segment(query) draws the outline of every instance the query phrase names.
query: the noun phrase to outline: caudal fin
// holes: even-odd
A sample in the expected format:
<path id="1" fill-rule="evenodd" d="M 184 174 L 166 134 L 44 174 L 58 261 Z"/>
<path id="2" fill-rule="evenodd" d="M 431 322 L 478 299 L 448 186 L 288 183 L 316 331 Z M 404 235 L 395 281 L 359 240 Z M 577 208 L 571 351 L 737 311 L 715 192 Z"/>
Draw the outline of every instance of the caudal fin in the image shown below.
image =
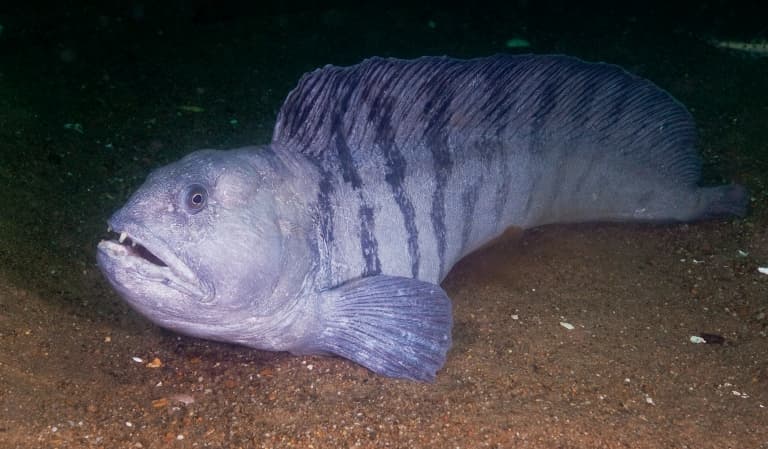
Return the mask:
<path id="1" fill-rule="evenodd" d="M 700 220 L 733 217 L 742 217 L 746 215 L 748 211 L 749 201 L 749 192 L 744 186 L 737 184 L 730 185 L 702 188 L 702 198 L 704 202 L 704 207 L 700 216 L 693 218 Z"/>

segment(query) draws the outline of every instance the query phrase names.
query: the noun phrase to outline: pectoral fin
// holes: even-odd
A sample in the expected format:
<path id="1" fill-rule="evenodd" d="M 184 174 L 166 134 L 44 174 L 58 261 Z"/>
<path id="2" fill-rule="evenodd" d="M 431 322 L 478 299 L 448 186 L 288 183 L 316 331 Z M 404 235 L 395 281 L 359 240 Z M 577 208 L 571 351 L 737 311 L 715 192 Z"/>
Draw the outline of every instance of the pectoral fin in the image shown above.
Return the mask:
<path id="1" fill-rule="evenodd" d="M 437 285 L 413 279 L 379 275 L 351 281 L 336 288 L 321 293 L 320 308 L 324 321 L 324 329 L 318 339 L 313 343 L 314 349 L 335 354 L 356 362 L 379 374 L 387 376 L 431 382 L 445 361 L 447 352 L 451 345 L 451 333 L 452 321 L 450 300 L 442 289 Z"/>

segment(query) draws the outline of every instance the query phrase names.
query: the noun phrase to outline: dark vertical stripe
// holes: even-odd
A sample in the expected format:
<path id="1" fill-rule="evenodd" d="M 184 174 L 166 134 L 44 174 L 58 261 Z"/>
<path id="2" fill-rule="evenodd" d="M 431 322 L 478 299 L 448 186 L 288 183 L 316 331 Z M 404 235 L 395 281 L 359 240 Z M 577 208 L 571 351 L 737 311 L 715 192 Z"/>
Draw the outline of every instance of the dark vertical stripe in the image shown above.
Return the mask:
<path id="1" fill-rule="evenodd" d="M 346 139 L 340 131 L 335 134 L 334 142 L 337 150 L 336 153 L 341 170 L 343 180 L 348 183 L 357 191 L 362 185 L 362 181 L 356 169 L 354 161 L 352 158 L 351 152 Z"/>
<path id="2" fill-rule="evenodd" d="M 332 197 L 334 191 L 332 181 L 332 174 L 327 171 L 322 171 L 317 201 L 318 205 L 318 220 L 320 232 L 320 237 L 322 241 L 317 243 L 327 248 L 328 252 L 333 252 L 334 232 Z M 326 276 L 326 282 L 330 281 L 332 276 L 330 264 L 332 258 L 331 254 L 327 253 L 322 255 L 320 271 Z M 321 254 L 324 252 L 320 250 Z"/>
<path id="3" fill-rule="evenodd" d="M 463 215 L 463 221 L 461 249 L 463 253 L 467 249 L 473 226 L 475 222 L 474 214 L 479 197 L 480 187 L 484 181 L 481 177 L 462 193 Z"/>
<path id="4" fill-rule="evenodd" d="M 499 158 L 497 163 L 500 165 L 499 169 L 497 183 L 496 194 L 494 202 L 494 219 L 497 227 L 504 219 L 504 213 L 506 209 L 511 192 L 509 186 L 511 181 L 511 177 L 509 163 L 510 165 L 509 158 L 502 153 L 505 149 L 503 145 L 499 145 Z"/>
<path id="5" fill-rule="evenodd" d="M 435 174 L 435 186 L 432 198 L 432 203 L 430 216 L 437 244 L 439 263 L 439 273 L 441 277 L 445 274 L 446 262 L 445 258 L 447 245 L 446 236 L 445 190 L 453 167 L 450 150 L 448 146 L 446 129 L 449 103 L 445 97 L 439 98 L 441 94 L 434 92 L 434 101 L 428 101 L 424 113 L 426 117 L 432 117 L 427 128 L 427 143 L 432 155 Z"/>
<path id="6" fill-rule="evenodd" d="M 381 266 L 378 254 L 378 244 L 374 234 L 375 230 L 374 215 L 372 207 L 361 205 L 358 215 L 360 220 L 360 238 L 362 255 L 365 262 L 365 267 L 362 276 L 367 276 L 376 275 L 381 273 Z"/>
<path id="7" fill-rule="evenodd" d="M 432 154 L 432 161 L 435 174 L 435 189 L 432 195 L 432 208 L 430 215 L 437 245 L 437 253 L 439 261 L 439 271 L 441 278 L 445 273 L 445 252 L 447 247 L 445 223 L 445 190 L 453 168 L 453 161 L 451 157 L 451 151 L 448 145 L 448 122 L 450 115 L 448 109 L 453 92 L 446 92 L 439 89 L 440 83 L 424 83 L 427 88 L 431 87 L 432 91 L 426 94 L 428 99 L 424 105 L 423 115 L 430 118 L 425 130 L 427 146 Z M 446 72 L 442 76 L 450 76 Z"/>
<path id="8" fill-rule="evenodd" d="M 298 132 L 302 131 L 302 127 L 309 122 L 309 117 L 312 110 L 303 106 L 306 104 L 314 104 L 320 95 L 324 91 L 323 86 L 326 82 L 327 78 L 304 75 L 299 83 L 303 88 L 295 97 L 288 101 L 283 106 L 282 118 L 284 121 L 282 124 L 286 135 L 292 135 Z M 313 125 L 314 132 L 312 136 L 317 133 L 317 129 L 323 124 L 319 122 Z M 314 140 L 312 137 L 304 141 L 308 144 Z"/>
<path id="9" fill-rule="evenodd" d="M 411 261 L 411 273 L 414 278 L 418 277 L 420 265 L 420 256 L 418 242 L 418 230 L 415 221 L 415 212 L 414 207 L 401 184 L 392 186 L 394 196 L 402 214 L 406 231 L 408 235 L 407 240 L 409 254 Z"/>
<path id="10" fill-rule="evenodd" d="M 437 169 L 435 190 L 433 194 L 431 211 L 430 216 L 432 221 L 434 234 L 436 238 L 439 262 L 439 271 L 441 278 L 444 274 L 446 245 L 445 208 L 444 210 L 445 190 L 446 182 L 448 178 L 448 171 L 445 169 Z"/>
<path id="11" fill-rule="evenodd" d="M 408 197 L 403 185 L 406 169 L 406 161 L 403 155 L 394 145 L 394 138 L 382 147 L 385 154 L 387 171 L 385 178 L 391 189 L 395 200 L 402 215 L 405 229 L 407 236 L 408 253 L 411 261 L 411 273 L 414 278 L 418 277 L 420 262 L 420 258 L 418 242 L 418 231 L 415 220 L 415 210 L 412 202 Z"/>
<path id="12" fill-rule="evenodd" d="M 391 123 L 394 100 L 390 97 L 381 97 L 373 104 L 368 118 L 369 122 L 377 124 L 376 135 L 376 147 L 382 151 L 386 166 L 385 180 L 389 185 L 396 203 L 401 213 L 407 237 L 408 252 L 411 264 L 411 273 L 414 278 L 418 277 L 420 265 L 420 256 L 418 242 L 418 231 L 415 220 L 415 209 L 403 186 L 406 175 L 407 161 L 403 154 L 395 144 L 395 130 Z M 387 88 L 386 84 L 381 88 Z"/>
<path id="13" fill-rule="evenodd" d="M 531 180 L 530 185 L 531 191 L 526 196 L 526 201 L 521 216 L 526 222 L 526 224 L 536 221 L 541 214 L 540 210 L 536 212 L 538 216 L 532 216 L 533 210 L 536 204 L 540 201 L 540 197 L 536 194 L 541 187 L 540 184 L 542 177 L 541 171 L 537 171 L 531 174 Z"/>
<path id="14" fill-rule="evenodd" d="M 362 183 L 361 179 L 356 169 L 351 150 L 348 143 L 348 137 L 344 127 L 344 119 L 345 114 L 349 109 L 349 103 L 354 91 L 353 86 L 348 89 L 339 101 L 335 103 L 331 119 L 331 131 L 333 138 L 333 143 L 336 151 L 332 153 L 337 156 L 341 169 L 343 180 L 351 184 L 356 191 L 361 187 Z"/>

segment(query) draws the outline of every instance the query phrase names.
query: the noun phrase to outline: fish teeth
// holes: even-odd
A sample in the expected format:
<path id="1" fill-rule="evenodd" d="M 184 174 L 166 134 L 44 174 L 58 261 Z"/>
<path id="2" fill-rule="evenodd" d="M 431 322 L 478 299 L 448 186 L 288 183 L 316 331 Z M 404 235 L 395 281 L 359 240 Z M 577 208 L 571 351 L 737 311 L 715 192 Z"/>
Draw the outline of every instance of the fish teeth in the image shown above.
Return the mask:
<path id="1" fill-rule="evenodd" d="M 121 243 L 121 244 L 125 241 L 128 236 L 126 232 L 121 232 L 119 238 L 119 243 Z"/>

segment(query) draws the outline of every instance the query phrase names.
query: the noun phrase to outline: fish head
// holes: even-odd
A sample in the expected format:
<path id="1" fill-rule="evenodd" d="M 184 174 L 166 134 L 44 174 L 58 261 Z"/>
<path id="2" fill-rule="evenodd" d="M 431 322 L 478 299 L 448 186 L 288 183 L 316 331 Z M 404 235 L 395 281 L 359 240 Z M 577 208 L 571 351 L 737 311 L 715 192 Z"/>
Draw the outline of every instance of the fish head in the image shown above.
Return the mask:
<path id="1" fill-rule="evenodd" d="M 188 334 L 216 339 L 224 326 L 235 325 L 239 311 L 245 311 L 269 298 L 278 283 L 285 260 L 284 241 L 276 208 L 279 201 L 280 177 L 269 158 L 260 155 L 261 150 L 252 148 L 226 151 L 204 150 L 195 152 L 176 162 L 152 171 L 144 183 L 108 221 L 110 229 L 120 238 L 99 242 L 97 255 L 98 265 L 113 286 L 130 305 L 159 325 Z"/>

